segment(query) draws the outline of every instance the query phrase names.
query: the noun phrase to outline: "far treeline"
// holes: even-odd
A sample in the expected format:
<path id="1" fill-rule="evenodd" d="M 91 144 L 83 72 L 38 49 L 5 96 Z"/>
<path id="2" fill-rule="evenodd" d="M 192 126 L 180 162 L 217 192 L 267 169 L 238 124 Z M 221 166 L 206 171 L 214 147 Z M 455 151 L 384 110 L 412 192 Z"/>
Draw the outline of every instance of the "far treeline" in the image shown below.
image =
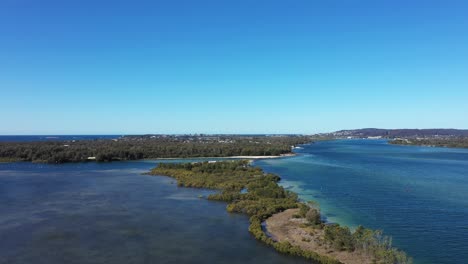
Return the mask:
<path id="1" fill-rule="evenodd" d="M 388 142 L 392 144 L 405 145 L 413 145 L 428 146 L 439 147 L 462 148 L 468 148 L 468 137 L 459 137 L 457 138 L 441 138 L 443 139 L 436 138 L 414 139 L 397 139 L 390 141 Z"/>
<path id="2" fill-rule="evenodd" d="M 287 135 L 277 136 L 262 135 L 256 136 L 233 135 L 229 136 L 176 136 L 155 135 L 151 136 L 128 136 L 115 139 L 84 140 L 76 141 L 9 142 L 0 142 L 0 161 L 27 161 L 49 163 L 83 162 L 93 160 L 100 162 L 119 160 L 131 160 L 165 158 L 217 157 L 240 156 L 261 156 L 278 155 L 290 153 L 292 146 L 311 142 L 313 138 L 306 136 Z"/>
<path id="3" fill-rule="evenodd" d="M 259 240 L 273 247 L 280 252 L 303 257 L 326 264 L 337 264 L 342 263 L 329 256 L 321 255 L 313 251 L 307 250 L 286 241 L 280 242 L 274 240 L 263 231 L 261 223 L 274 214 L 293 208 L 300 208 L 298 217 L 307 218 L 310 226 L 324 230 L 325 235 L 323 241 L 332 250 L 343 252 L 356 252 L 367 255 L 373 263 L 390 264 L 405 264 L 412 263 L 411 258 L 407 257 L 405 253 L 392 247 L 390 238 L 382 235 L 382 231 L 376 231 L 360 227 L 353 232 L 346 227 L 335 224 L 326 224 L 321 221 L 319 210 L 299 201 L 296 194 L 285 189 L 277 184 L 280 179 L 277 175 L 263 172 L 261 168 L 251 166 L 247 160 L 232 161 L 205 162 L 195 163 L 161 163 L 147 174 L 154 175 L 163 175 L 175 178 L 179 186 L 188 187 L 217 189 L 221 192 L 209 196 L 208 199 L 228 202 L 227 211 L 246 214 L 250 217 L 249 231 Z"/>
<path id="4" fill-rule="evenodd" d="M 336 136 L 368 137 L 373 137 L 378 136 L 386 138 L 435 138 L 440 137 L 445 138 L 468 137 L 468 130 L 458 129 L 387 129 L 367 128 L 362 129 L 348 130 L 342 130 L 330 133 Z"/>

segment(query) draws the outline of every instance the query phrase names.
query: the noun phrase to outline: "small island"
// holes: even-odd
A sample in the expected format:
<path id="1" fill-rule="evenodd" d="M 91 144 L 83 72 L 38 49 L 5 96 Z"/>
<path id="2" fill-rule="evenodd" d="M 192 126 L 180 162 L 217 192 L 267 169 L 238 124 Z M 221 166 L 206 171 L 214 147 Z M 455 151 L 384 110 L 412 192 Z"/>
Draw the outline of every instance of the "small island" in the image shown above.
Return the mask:
<path id="1" fill-rule="evenodd" d="M 227 212 L 247 214 L 250 218 L 249 232 L 257 239 L 273 247 L 279 252 L 299 256 L 325 264 L 348 264 L 369 263 L 401 264 L 412 263 L 412 259 L 403 252 L 391 246 L 391 238 L 383 235 L 382 231 L 366 229 L 360 226 L 353 233 L 349 228 L 334 224 L 326 223 L 321 220 L 320 211 L 315 203 L 305 203 L 299 200 L 297 194 L 289 191 L 278 185 L 281 178 L 277 175 L 263 172 L 261 168 L 252 166 L 249 160 L 237 160 L 235 161 L 218 161 L 191 163 L 161 163 L 146 174 L 167 176 L 176 178 L 178 186 L 185 187 L 216 189 L 220 192 L 208 196 L 209 200 L 223 201 L 228 203 Z"/>

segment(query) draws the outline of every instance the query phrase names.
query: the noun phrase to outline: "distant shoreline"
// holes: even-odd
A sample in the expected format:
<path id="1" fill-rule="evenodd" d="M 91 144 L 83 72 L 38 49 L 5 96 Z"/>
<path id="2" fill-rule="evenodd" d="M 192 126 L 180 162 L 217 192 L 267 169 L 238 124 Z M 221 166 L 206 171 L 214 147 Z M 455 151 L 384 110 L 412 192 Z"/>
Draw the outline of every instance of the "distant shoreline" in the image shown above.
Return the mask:
<path id="1" fill-rule="evenodd" d="M 239 135 L 227 136 L 187 136 L 128 136 L 116 139 L 89 140 L 53 141 L 31 142 L 0 142 L 0 158 L 56 164 L 63 163 L 89 161 L 106 162 L 120 160 L 135 160 L 172 158 L 176 159 L 191 158 L 230 158 L 259 159 L 278 158 L 290 155 L 296 146 L 315 141 L 311 136 L 243 136 Z"/>
<path id="2" fill-rule="evenodd" d="M 298 156 L 296 153 L 289 153 L 285 154 L 277 155 L 255 156 L 229 156 L 207 157 L 194 157 L 172 158 L 152 158 L 132 160 L 122 160 L 116 159 L 111 162 L 139 161 L 143 161 L 172 160 L 178 160 L 201 159 L 245 159 L 250 160 L 269 159 L 273 159 Z M 46 163 L 48 162 L 34 161 L 25 161 L 20 159 L 8 158 L 0 158 L 0 163 L 26 162 L 39 163 Z M 94 156 L 87 159 L 87 160 L 82 162 L 95 162 Z M 94 159 L 90 159 L 90 158 L 94 158 Z"/>
<path id="3" fill-rule="evenodd" d="M 224 159 L 228 158 L 239 159 L 273 159 L 280 158 L 297 156 L 297 153 L 288 153 L 286 154 L 276 155 L 256 156 L 227 156 L 207 157 L 194 157 L 174 158 L 162 158 L 142 159 L 145 160 L 174 160 L 195 159 Z"/>
<path id="4" fill-rule="evenodd" d="M 464 138 L 442 139 L 433 138 L 419 139 L 413 139 L 400 138 L 396 139 L 390 140 L 387 142 L 394 145 L 413 146 L 434 147 L 453 148 L 457 148 L 464 149 L 468 148 L 468 138 Z"/>

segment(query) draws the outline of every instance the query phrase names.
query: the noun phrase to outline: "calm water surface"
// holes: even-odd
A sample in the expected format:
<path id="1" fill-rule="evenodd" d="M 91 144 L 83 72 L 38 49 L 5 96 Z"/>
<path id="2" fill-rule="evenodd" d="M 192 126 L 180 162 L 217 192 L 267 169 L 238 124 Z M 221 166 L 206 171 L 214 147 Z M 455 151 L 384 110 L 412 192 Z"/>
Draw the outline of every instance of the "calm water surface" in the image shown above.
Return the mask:
<path id="1" fill-rule="evenodd" d="M 225 209 L 226 204 L 198 198 L 199 195 L 208 195 L 210 191 L 197 189 L 179 188 L 168 177 L 146 176 L 141 174 L 154 166 L 154 162 L 120 162 L 104 164 L 91 163 L 56 165 L 46 165 L 26 163 L 0 164 L 0 264 L 33 263 L 37 264 L 102 263 L 253 263 L 307 263 L 303 260 L 279 254 L 272 249 L 255 240 L 248 232 L 248 218 L 242 215 L 228 214 Z"/>
<path id="2" fill-rule="evenodd" d="M 248 220 L 246 216 L 226 213 L 224 203 L 201 200 L 198 195 L 207 195 L 211 191 L 177 187 L 170 178 L 140 175 L 154 166 L 155 161 L 102 163 L 91 163 L 56 165 L 21 163 L 0 163 L 0 264 L 33 263 L 290 263 L 307 263 L 300 259 L 282 255 L 252 238 L 247 230 Z M 394 243 L 414 257 L 417 263 L 467 263 L 468 255 L 468 150 L 389 145 L 383 140 L 347 140 L 323 142 L 303 146 L 299 156 L 281 159 L 260 160 L 254 163 L 282 176 L 281 184 L 300 194 L 301 199 L 318 201 L 327 220 L 355 227 L 359 224 L 383 230 L 394 238 Z"/>
<path id="3" fill-rule="evenodd" d="M 299 156 L 282 159 L 256 161 L 256 165 L 260 165 L 267 171 L 277 173 L 282 177 L 281 184 L 300 194 L 301 199 L 318 201 L 327 220 L 355 227 L 360 224 L 377 229 L 383 229 L 385 233 L 392 236 L 394 244 L 408 252 L 414 259 L 416 263 L 452 264 L 461 263 L 468 263 L 468 149 L 455 149 L 389 145 L 385 140 L 341 140 L 304 145 L 302 149 L 297 149 Z"/>

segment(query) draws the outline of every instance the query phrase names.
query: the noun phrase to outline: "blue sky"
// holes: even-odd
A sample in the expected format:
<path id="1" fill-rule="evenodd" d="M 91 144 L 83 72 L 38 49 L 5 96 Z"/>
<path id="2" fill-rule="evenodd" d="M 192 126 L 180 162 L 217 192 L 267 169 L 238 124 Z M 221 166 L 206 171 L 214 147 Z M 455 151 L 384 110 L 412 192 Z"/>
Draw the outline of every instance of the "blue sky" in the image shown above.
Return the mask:
<path id="1" fill-rule="evenodd" d="M 46 1 L 1 0 L 0 8 L 0 134 L 128 134 L 151 133 L 312 133 L 363 127 L 402 128 L 468 128 L 468 1 L 308 1 L 203 1 Z"/>

